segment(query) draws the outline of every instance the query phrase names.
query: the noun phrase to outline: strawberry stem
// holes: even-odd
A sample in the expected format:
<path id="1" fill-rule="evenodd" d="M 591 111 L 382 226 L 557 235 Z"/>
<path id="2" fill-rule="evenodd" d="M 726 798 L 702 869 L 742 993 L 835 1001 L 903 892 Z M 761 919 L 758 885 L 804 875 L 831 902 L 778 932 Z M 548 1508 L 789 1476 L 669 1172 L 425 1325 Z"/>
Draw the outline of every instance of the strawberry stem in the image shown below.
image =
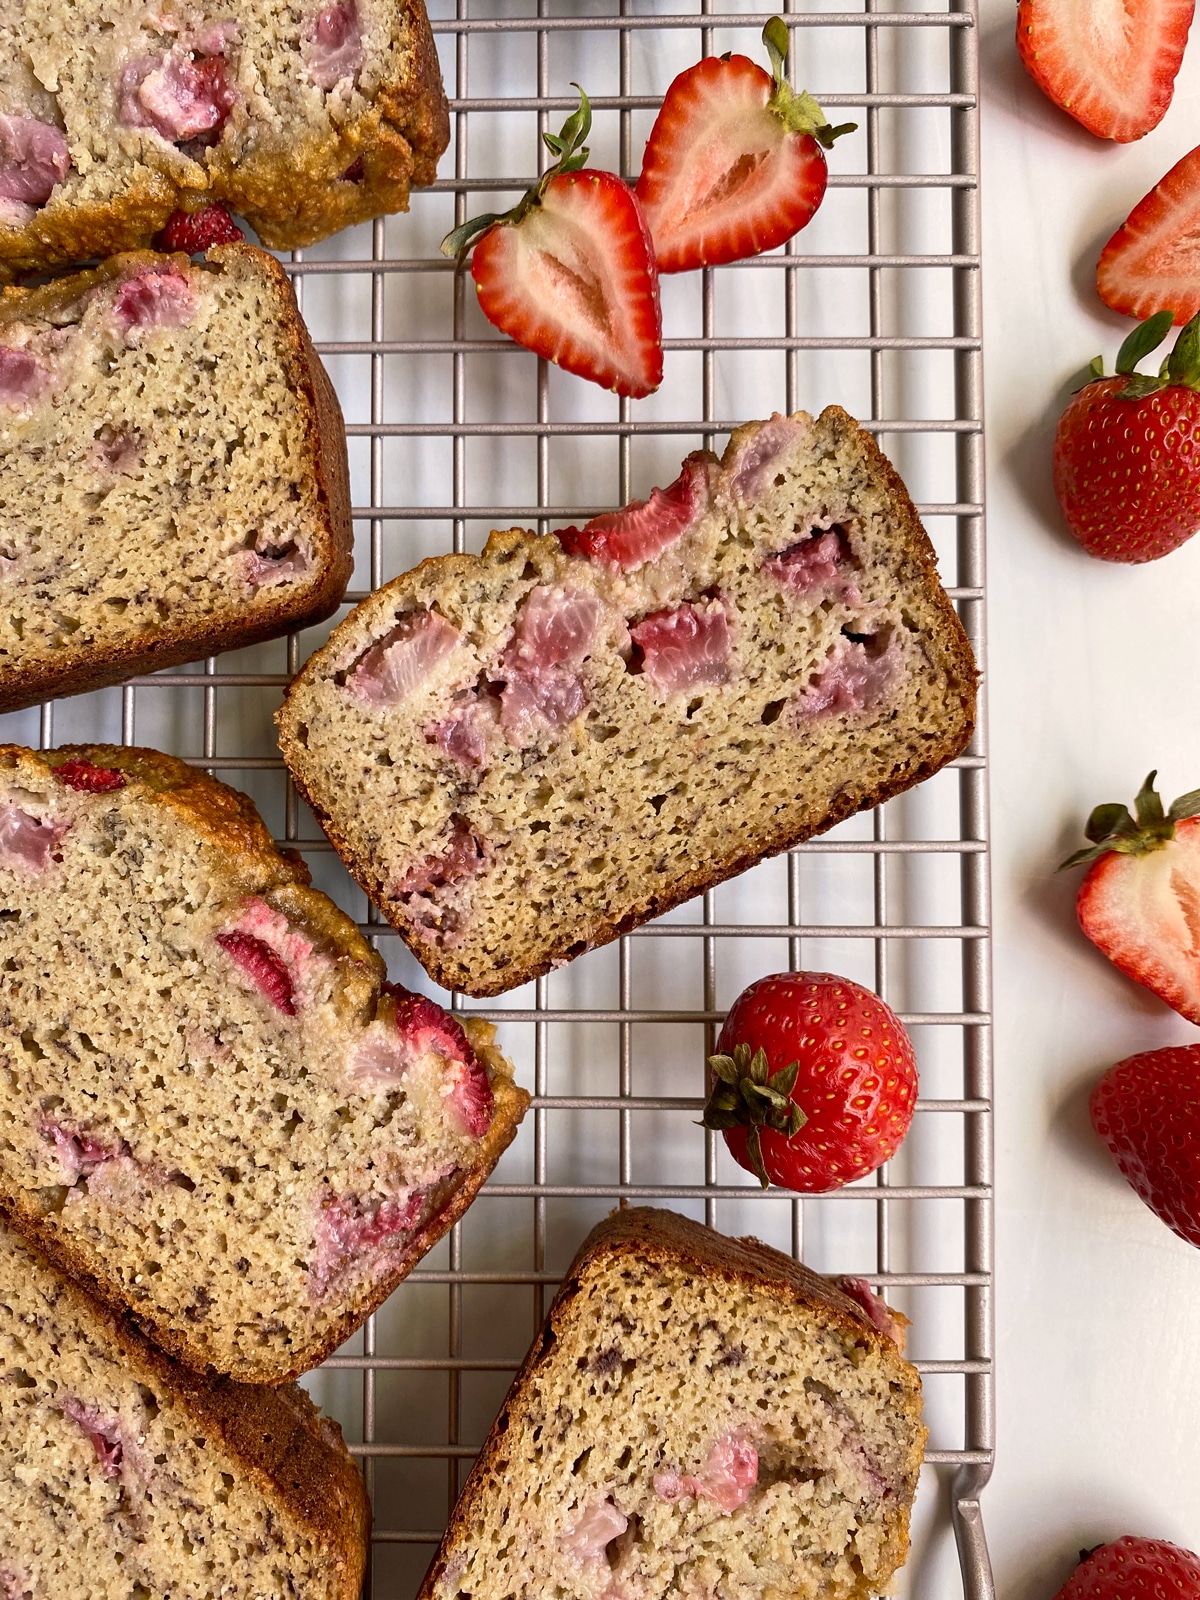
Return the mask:
<path id="1" fill-rule="evenodd" d="M 444 256 L 458 258 L 459 265 L 471 246 L 491 227 L 501 224 L 519 224 L 530 211 L 540 204 L 548 184 L 558 175 L 579 170 L 586 164 L 590 152 L 585 142 L 590 132 L 592 117 L 589 99 L 580 85 L 573 84 L 580 92 L 580 104 L 564 124 L 559 134 L 543 133 L 543 141 L 556 160 L 525 193 L 515 207 L 504 213 L 485 214 L 465 222 L 446 236 L 439 248 Z"/>
<path id="2" fill-rule="evenodd" d="M 763 28 L 762 38 L 769 56 L 775 89 L 767 108 L 778 117 L 789 131 L 812 135 L 824 149 L 830 149 L 838 137 L 856 130 L 858 124 L 850 123 L 832 127 L 817 101 L 809 93 L 797 93 L 786 79 L 786 59 L 789 46 L 789 32 L 782 18 L 777 16 L 770 19 Z"/>
<path id="3" fill-rule="evenodd" d="M 794 1061 L 772 1073 L 765 1051 L 761 1047 L 752 1054 L 748 1043 L 738 1043 L 732 1055 L 718 1054 L 707 1058 L 713 1077 L 713 1087 L 701 1121 L 702 1126 L 716 1131 L 745 1126 L 747 1130 L 747 1152 L 753 1169 L 765 1189 L 769 1184 L 761 1149 L 760 1131 L 764 1126 L 792 1140 L 809 1120 L 802 1108 L 791 1098 L 798 1077 L 799 1063 Z"/>
<path id="4" fill-rule="evenodd" d="M 1200 814 L 1200 789 L 1178 797 L 1166 812 L 1155 788 L 1156 771 L 1150 771 L 1135 799 L 1133 816 L 1125 805 L 1117 803 L 1105 803 L 1094 808 L 1085 827 L 1085 835 L 1091 843 L 1062 862 L 1058 870 L 1091 863 L 1110 853 L 1145 854 L 1162 847 L 1174 837 L 1177 822 Z"/>

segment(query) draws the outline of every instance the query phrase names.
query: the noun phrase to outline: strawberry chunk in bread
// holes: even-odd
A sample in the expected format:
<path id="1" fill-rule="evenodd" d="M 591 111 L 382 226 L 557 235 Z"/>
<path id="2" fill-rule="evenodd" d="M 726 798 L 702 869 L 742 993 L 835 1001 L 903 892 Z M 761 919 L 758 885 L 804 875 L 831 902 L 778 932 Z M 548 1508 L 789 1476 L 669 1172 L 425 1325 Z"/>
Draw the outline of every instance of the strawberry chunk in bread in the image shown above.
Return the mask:
<path id="1" fill-rule="evenodd" d="M 482 1021 L 459 1023 L 430 1001 L 384 982 L 383 961 L 292 858 L 281 857 L 246 797 L 160 753 L 103 746 L 36 754 L 11 746 L 0 749 L 0 941 L 5 983 L 0 1205 L 19 1229 L 135 1318 L 185 1364 L 272 1384 L 315 1364 L 354 1329 L 465 1209 L 514 1133 L 527 1101 Z"/>

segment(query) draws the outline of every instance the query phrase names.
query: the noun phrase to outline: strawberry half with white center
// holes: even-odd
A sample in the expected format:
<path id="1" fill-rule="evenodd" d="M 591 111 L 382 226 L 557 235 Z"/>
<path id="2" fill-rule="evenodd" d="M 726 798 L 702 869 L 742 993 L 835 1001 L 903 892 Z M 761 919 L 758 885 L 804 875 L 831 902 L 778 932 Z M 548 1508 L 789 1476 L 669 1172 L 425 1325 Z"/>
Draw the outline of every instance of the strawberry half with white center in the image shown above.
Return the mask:
<path id="1" fill-rule="evenodd" d="M 649 232 L 634 192 L 616 174 L 582 170 L 589 152 L 584 144 L 591 125 L 590 103 L 581 89 L 581 104 L 558 135 L 542 135 L 557 161 L 508 213 L 486 215 L 462 225 L 441 242 L 442 253 L 461 259 L 473 245 L 471 269 L 485 317 L 522 346 L 576 374 L 629 398 L 641 398 L 658 389 L 663 373 L 658 276 Z"/>
<path id="2" fill-rule="evenodd" d="M 796 94 L 784 77 L 789 32 L 780 18 L 773 18 L 762 31 L 773 69 L 771 74 L 745 56 L 709 57 L 679 75 L 670 86 L 646 147 L 637 189 L 651 232 L 660 273 L 671 273 L 719 265 L 757 255 L 784 243 L 808 223 L 824 197 L 828 172 L 823 151 L 856 124 L 832 128 L 817 102 L 808 94 Z"/>
<path id="3" fill-rule="evenodd" d="M 1098 3 L 1094 0 L 1018 0 L 1016 42 L 1023 65 L 1046 95 L 1093 134 L 1122 143 L 1139 139 L 1157 125 L 1169 107 L 1193 16 L 1194 0 L 1121 0 L 1120 4 Z"/>
<path id="4" fill-rule="evenodd" d="M 1123 343 L 1116 362 L 1117 377 L 1104 377 L 1101 357 L 1092 362 L 1093 378 L 1074 397 L 1059 420 L 1053 452 L 1054 488 L 1070 531 L 1089 554 L 1107 560 L 1136 564 L 1163 557 L 1187 541 L 1200 527 L 1200 317 L 1193 318 L 1180 332 L 1174 348 L 1156 377 L 1136 373 L 1137 363 L 1163 341 L 1174 320 L 1171 310 L 1164 310 L 1136 328 Z"/>
<path id="5" fill-rule="evenodd" d="M 1101 299 L 1114 310 L 1141 319 L 1170 307 L 1178 325 L 1200 312 L 1200 146 L 1178 161 L 1149 194 L 1144 197 L 1104 247 L 1097 267 L 1097 286 Z"/>
<path id="6" fill-rule="evenodd" d="M 1110 803 L 1095 807 L 1084 830 L 1090 844 L 1062 862 L 1062 869 L 1090 864 L 1077 895 L 1077 915 L 1083 932 L 1115 965 L 1190 1020 L 1200 1025 L 1200 789 L 1179 797 L 1166 812 L 1153 786 L 1156 775 L 1152 770 L 1136 798 L 1134 817 L 1123 804 Z"/>

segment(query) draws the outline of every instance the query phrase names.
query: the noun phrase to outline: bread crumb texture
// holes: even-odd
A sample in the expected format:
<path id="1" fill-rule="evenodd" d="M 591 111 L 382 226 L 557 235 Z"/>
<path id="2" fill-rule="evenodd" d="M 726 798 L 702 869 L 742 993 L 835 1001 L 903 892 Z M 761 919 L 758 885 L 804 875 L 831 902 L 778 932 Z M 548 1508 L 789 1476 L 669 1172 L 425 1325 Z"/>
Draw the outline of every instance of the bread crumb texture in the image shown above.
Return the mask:
<path id="1" fill-rule="evenodd" d="M 356 1600 L 365 1564 L 369 1512 L 360 1475 L 348 1456 L 336 1425 L 323 1421 L 300 1390 L 258 1391 L 194 1378 L 153 1351 L 6 1229 L 0 1231 L 0 1520 L 0 1594 L 8 1600 L 145 1600 L 170 1595 L 173 1600 Z"/>
<path id="2" fill-rule="evenodd" d="M 177 0 L 131 5 L 115 0 L 0 0 L 0 267 L 14 271 L 148 245 L 174 211 L 220 200 L 248 219 L 269 248 L 296 248 L 380 213 L 407 209 L 409 186 L 431 183 L 449 137 L 448 112 L 431 33 L 421 0 L 263 0 L 208 8 Z"/>
<path id="3" fill-rule="evenodd" d="M 200 1371 L 208 1366 L 251 1382 L 278 1382 L 317 1363 L 363 1320 L 467 1205 L 509 1140 L 527 1102 L 483 1022 L 461 1026 L 432 1002 L 386 983 L 382 959 L 330 900 L 311 889 L 299 860 L 279 855 L 249 799 L 159 752 L 80 746 L 41 754 L 0 747 L 0 1206 L 23 1232 L 118 1307 L 127 1308 L 161 1346 Z"/>
<path id="4" fill-rule="evenodd" d="M 337 403 L 307 339 L 285 274 L 271 256 L 247 244 L 216 248 L 207 265 L 138 251 L 33 291 L 10 290 L 0 298 L 0 709 L 251 642 L 329 614 L 343 594 L 353 562 L 345 444 Z"/>
<path id="5" fill-rule="evenodd" d="M 419 1600 L 659 1600 L 865 1600 L 887 1590 L 907 1554 L 909 1515 L 924 1445 L 919 1377 L 890 1340 L 823 1281 L 755 1241 L 732 1242 L 682 1218 L 639 1209 L 600 1225 L 582 1249 L 472 1471 Z"/>
<path id="6" fill-rule="evenodd" d="M 284 758 L 349 868 L 439 983 L 480 995 L 510 989 L 800 840 L 911 786 L 963 751 L 973 729 L 976 670 L 963 630 L 938 580 L 933 551 L 901 481 L 868 435 L 836 407 L 815 420 L 803 413 L 737 429 L 721 462 L 704 453 L 689 457 L 677 483 L 583 528 L 542 537 L 516 530 L 492 535 L 482 556 L 438 557 L 393 581 L 356 608 L 292 683 L 279 716 Z"/>

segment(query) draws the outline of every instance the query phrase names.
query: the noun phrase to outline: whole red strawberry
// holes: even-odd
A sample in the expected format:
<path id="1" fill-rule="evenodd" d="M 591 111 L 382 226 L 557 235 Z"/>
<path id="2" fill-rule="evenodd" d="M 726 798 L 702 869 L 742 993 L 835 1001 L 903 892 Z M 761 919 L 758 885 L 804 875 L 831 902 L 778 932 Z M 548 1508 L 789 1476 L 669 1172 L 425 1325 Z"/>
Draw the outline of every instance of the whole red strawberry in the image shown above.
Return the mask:
<path id="1" fill-rule="evenodd" d="M 1054 487 L 1070 531 L 1090 554 L 1108 560 L 1137 564 L 1162 557 L 1188 540 L 1200 526 L 1200 316 L 1185 325 L 1165 366 L 1156 378 L 1136 373 L 1137 362 L 1159 345 L 1173 323 L 1173 312 L 1166 309 L 1139 326 L 1123 344 L 1116 363 L 1118 377 L 1104 378 L 1099 357 L 1092 365 L 1096 377 L 1077 393 L 1059 420 L 1054 447 Z"/>
<path id="2" fill-rule="evenodd" d="M 796 1191 L 818 1193 L 840 1187 L 872 1172 L 895 1153 L 910 1126 L 917 1095 L 917 1074 L 912 1044 L 898 1018 L 877 995 L 850 980 L 828 973 L 785 973 L 764 978 L 749 986 L 731 1007 L 717 1042 L 718 1053 L 709 1059 L 711 1094 L 703 1118 L 704 1126 L 721 1130 L 734 1159 L 757 1175 L 765 1188 L 771 1182 Z"/>
<path id="3" fill-rule="evenodd" d="M 795 92 L 784 77 L 789 31 L 778 16 L 767 23 L 762 36 L 772 63 L 771 74 L 745 56 L 708 57 L 673 79 L 647 142 L 637 189 L 652 236 L 660 273 L 671 273 L 732 262 L 780 246 L 808 223 L 824 197 L 828 173 L 824 153 L 839 135 L 855 130 L 854 123 L 833 128 L 812 96 Z"/>
<path id="4" fill-rule="evenodd" d="M 227 208 L 222 204 L 214 203 L 192 211 L 178 210 L 171 215 L 158 239 L 159 246 L 163 251 L 193 254 L 202 253 L 212 246 L 236 241 L 244 238 L 244 232 L 233 220 Z"/>
<path id="5" fill-rule="evenodd" d="M 1054 1600 L 1200 1600 L 1200 1560 L 1192 1553 L 1166 1541 L 1134 1536 L 1126 1536 L 1085 1554 L 1075 1572 L 1058 1593 Z"/>
<path id="6" fill-rule="evenodd" d="M 1183 795 L 1165 812 L 1154 786 L 1156 772 L 1150 772 L 1135 800 L 1135 817 L 1122 804 L 1110 803 L 1094 808 L 1084 832 L 1091 843 L 1061 863 L 1063 868 L 1090 864 L 1077 894 L 1077 914 L 1082 931 L 1123 971 L 1190 1020 L 1200 1024 L 1200 954 L 1196 934 L 1200 918 L 1200 790 Z"/>
<path id="7" fill-rule="evenodd" d="M 486 215 L 466 223 L 442 240 L 442 253 L 462 260 L 473 246 L 471 270 L 484 316 L 518 343 L 542 357 L 625 397 L 642 398 L 660 386 L 663 370 L 658 274 L 649 232 L 634 191 L 613 173 L 581 170 L 589 153 L 584 143 L 591 125 L 590 104 L 581 90 L 581 104 L 558 135 L 542 135 L 557 160 L 509 213 Z"/>
<path id="8" fill-rule="evenodd" d="M 1200 1045 L 1155 1050 L 1132 1056 L 1108 1069 L 1089 1098 L 1093 1126 L 1115 1155 L 1119 1168 L 1141 1199 L 1174 1231 L 1190 1243 L 1200 1248 Z"/>

